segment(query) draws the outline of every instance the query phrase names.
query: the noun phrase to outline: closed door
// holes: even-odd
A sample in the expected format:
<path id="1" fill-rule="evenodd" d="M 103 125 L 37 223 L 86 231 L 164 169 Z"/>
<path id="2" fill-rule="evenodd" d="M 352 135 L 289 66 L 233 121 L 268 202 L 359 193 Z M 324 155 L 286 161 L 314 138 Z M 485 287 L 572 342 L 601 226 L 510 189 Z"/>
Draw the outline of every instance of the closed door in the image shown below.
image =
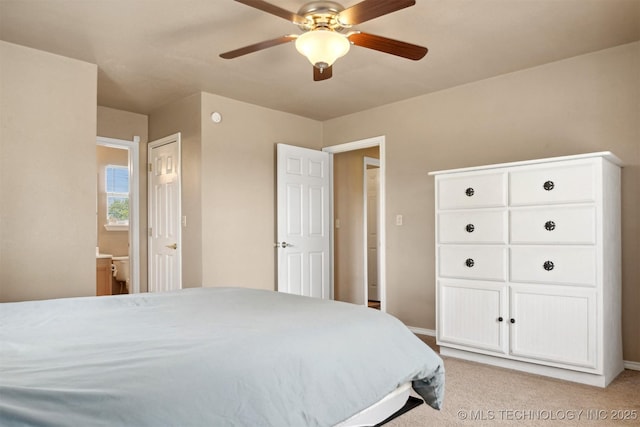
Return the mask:
<path id="1" fill-rule="evenodd" d="M 157 292 L 181 289 L 181 202 L 180 179 L 180 133 L 149 143 L 149 182 L 148 186 L 149 196 L 149 274 L 149 292 Z"/>
<path id="2" fill-rule="evenodd" d="M 283 292 L 326 299 L 331 299 L 330 287 L 331 283 L 330 272 L 330 213 L 329 198 L 330 192 L 329 153 L 282 144 L 277 144 L 277 225 L 278 291 Z"/>

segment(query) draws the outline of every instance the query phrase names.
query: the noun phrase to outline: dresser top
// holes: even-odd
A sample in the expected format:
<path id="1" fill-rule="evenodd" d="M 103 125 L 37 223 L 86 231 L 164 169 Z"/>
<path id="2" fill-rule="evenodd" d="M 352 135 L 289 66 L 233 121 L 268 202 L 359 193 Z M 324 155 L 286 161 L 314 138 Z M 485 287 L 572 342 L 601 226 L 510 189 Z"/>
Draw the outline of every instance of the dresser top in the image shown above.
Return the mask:
<path id="1" fill-rule="evenodd" d="M 544 163 L 564 161 L 584 159 L 599 157 L 604 158 L 617 165 L 622 167 L 622 161 L 610 151 L 605 151 L 599 152 L 557 157 L 522 161 L 497 164 L 479 166 L 462 168 L 436 171 L 429 172 L 429 175 L 435 175 L 449 173 L 474 171 L 488 169 L 537 164 Z"/>

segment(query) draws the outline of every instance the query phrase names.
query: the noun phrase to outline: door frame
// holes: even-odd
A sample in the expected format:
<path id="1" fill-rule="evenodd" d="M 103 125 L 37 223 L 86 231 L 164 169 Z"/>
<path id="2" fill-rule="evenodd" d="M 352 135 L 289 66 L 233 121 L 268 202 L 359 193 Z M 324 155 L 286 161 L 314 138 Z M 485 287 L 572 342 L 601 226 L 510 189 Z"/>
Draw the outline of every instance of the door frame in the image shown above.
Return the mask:
<path id="1" fill-rule="evenodd" d="M 363 248 L 364 271 L 363 275 L 364 279 L 364 289 L 365 303 L 367 303 L 369 299 L 369 277 L 368 273 L 369 253 L 368 249 L 369 245 L 368 232 L 368 217 L 369 197 L 368 192 L 369 188 L 367 170 L 367 166 L 372 166 L 378 168 L 378 174 L 380 174 L 380 160 L 378 159 L 365 156 L 363 159 L 363 233 L 364 239 Z M 377 274 L 376 282 L 380 283 L 380 271 L 379 267 L 380 263 L 379 254 L 380 249 L 379 238 L 376 244 L 377 264 L 376 272 Z M 380 230 L 379 210 L 376 216 L 377 222 L 376 226 L 378 234 Z M 378 209 L 380 207 L 378 202 Z"/>
<path id="2" fill-rule="evenodd" d="M 330 153 L 330 190 L 331 230 L 330 234 L 331 244 L 331 298 L 334 299 L 334 232 L 335 228 L 334 219 L 334 208 L 333 155 L 339 153 L 363 149 L 377 146 L 379 148 L 380 166 L 378 205 L 379 213 L 379 227 L 378 231 L 379 237 L 379 263 L 378 267 L 380 300 L 381 304 L 380 310 L 386 313 L 386 208 L 385 159 L 386 155 L 385 146 L 385 135 L 373 137 L 331 146 L 325 147 L 321 150 Z M 367 304 L 366 298 L 368 291 L 366 289 L 364 305 Z M 366 250 L 366 232 L 364 238 L 364 246 Z M 367 286 L 366 279 L 363 286 Z"/>
<path id="3" fill-rule="evenodd" d="M 129 210 L 129 256 L 130 280 L 129 293 L 140 293 L 140 257 L 141 253 L 140 244 L 140 224 L 139 219 L 140 213 L 139 202 L 140 198 L 139 183 L 139 149 L 140 137 L 135 135 L 131 141 L 98 136 L 96 144 L 100 146 L 122 149 L 127 149 L 128 153 L 128 165 L 130 189 L 129 196 L 130 203 Z"/>
<path id="4" fill-rule="evenodd" d="M 152 149 L 175 142 L 177 145 L 177 172 L 178 177 L 177 214 L 178 223 L 177 230 L 179 236 L 177 243 L 180 249 L 178 262 L 180 271 L 179 278 L 179 289 L 183 289 L 182 258 L 183 253 L 182 248 L 182 228 L 183 224 L 182 211 L 182 162 L 181 139 L 181 132 L 173 134 L 147 143 L 147 221 L 148 226 L 147 235 L 147 278 L 148 282 L 147 287 L 147 293 L 151 287 L 151 277 L 153 269 L 153 257 L 151 241 L 152 237 L 151 224 L 153 224 L 151 216 L 153 211 L 151 202 L 152 192 L 152 181 L 151 177 L 152 159 Z"/>

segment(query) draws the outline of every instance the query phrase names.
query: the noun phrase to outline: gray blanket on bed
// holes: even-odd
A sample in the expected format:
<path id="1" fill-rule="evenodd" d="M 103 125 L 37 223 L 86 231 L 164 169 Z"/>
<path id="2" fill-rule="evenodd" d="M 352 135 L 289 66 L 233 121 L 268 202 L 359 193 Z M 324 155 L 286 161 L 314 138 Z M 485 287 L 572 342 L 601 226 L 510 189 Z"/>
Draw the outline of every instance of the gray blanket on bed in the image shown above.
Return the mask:
<path id="1" fill-rule="evenodd" d="M 166 293 L 80 298 L 0 304 L 0 426 L 79 426 L 329 426 L 337 424 L 377 401 L 405 382 L 413 381 L 413 386 L 433 408 L 440 408 L 444 390 L 444 369 L 442 360 L 395 318 L 379 311 L 349 304 L 265 291 L 236 288 L 199 288 Z"/>

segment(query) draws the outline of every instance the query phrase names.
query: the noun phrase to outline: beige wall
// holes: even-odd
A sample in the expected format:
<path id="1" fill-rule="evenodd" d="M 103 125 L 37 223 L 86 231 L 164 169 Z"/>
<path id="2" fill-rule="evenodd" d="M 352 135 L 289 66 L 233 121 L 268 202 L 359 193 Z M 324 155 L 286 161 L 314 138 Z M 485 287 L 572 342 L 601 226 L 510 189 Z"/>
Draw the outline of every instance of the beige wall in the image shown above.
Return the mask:
<path id="1" fill-rule="evenodd" d="M 96 269 L 95 258 L 96 234 L 95 217 L 96 203 L 96 116 L 97 66 L 91 64 L 0 41 L 0 301 L 11 301 L 76 296 L 95 295 Z"/>
<path id="2" fill-rule="evenodd" d="M 97 106 L 97 135 L 103 137 L 132 141 L 136 135 L 140 137 L 139 148 L 139 208 L 140 214 L 138 218 L 139 224 L 140 254 L 140 288 L 143 292 L 147 290 L 147 175 L 146 171 L 147 157 L 148 125 L 148 116 L 101 106 Z M 105 249 L 105 253 L 111 253 L 109 249 Z M 101 244 L 102 239 L 98 239 Z"/>
<path id="3" fill-rule="evenodd" d="M 150 140 L 178 132 L 182 134 L 183 215 L 187 215 L 187 227 L 183 228 L 183 287 L 214 286 L 239 286 L 270 289 L 275 289 L 275 251 L 273 246 L 275 217 L 275 143 L 280 142 L 320 149 L 322 128 L 320 122 L 207 93 L 198 93 L 158 109 L 150 114 Z M 209 117 L 214 110 L 222 114 L 222 121 L 216 125 Z"/>
<path id="4" fill-rule="evenodd" d="M 320 122 L 206 93 L 202 93 L 202 196 L 203 282 L 205 286 L 234 286 L 275 289 L 275 188 L 276 142 L 321 149 L 322 127 Z M 210 114 L 215 111 L 221 113 L 222 121 L 217 125 L 210 120 Z"/>
<path id="5" fill-rule="evenodd" d="M 364 157 L 379 158 L 379 147 L 369 148 L 334 154 L 333 158 L 334 202 L 334 220 L 340 220 L 340 227 L 334 229 L 334 299 L 357 304 L 364 304 L 364 262 L 363 249 L 364 235 L 363 231 L 364 219 L 364 187 L 363 183 L 364 169 Z"/>
<path id="6" fill-rule="evenodd" d="M 203 260 L 202 249 L 201 168 L 201 122 L 200 118 L 201 104 L 201 94 L 197 93 L 188 97 L 166 105 L 152 112 L 149 117 L 149 138 L 151 142 L 176 133 L 180 132 L 181 140 L 182 216 L 187 218 L 187 226 L 182 228 L 182 286 L 186 288 L 202 286 L 202 266 Z"/>
<path id="7" fill-rule="evenodd" d="M 275 143 L 280 142 L 320 149 L 322 128 L 320 122 L 207 93 L 198 93 L 162 107 L 151 113 L 149 119 L 149 133 L 152 140 L 178 132 L 182 134 L 182 214 L 187 216 L 187 227 L 183 227 L 183 287 L 216 286 L 239 286 L 270 289 L 275 289 L 275 251 L 273 246 L 275 217 Z M 222 114 L 222 122 L 215 124 L 209 117 L 214 110 Z"/>
<path id="8" fill-rule="evenodd" d="M 323 129 L 325 146 L 381 135 L 386 135 L 387 273 L 387 309 L 410 326 L 435 329 L 434 268 L 434 179 L 426 175 L 429 171 L 608 150 L 620 157 L 625 165 L 622 174 L 623 222 L 623 332 L 625 360 L 640 361 L 640 227 L 640 104 L 640 43 L 634 43 L 473 83 L 325 122 Z M 397 214 L 404 214 L 404 225 L 396 227 L 391 220 Z"/>

